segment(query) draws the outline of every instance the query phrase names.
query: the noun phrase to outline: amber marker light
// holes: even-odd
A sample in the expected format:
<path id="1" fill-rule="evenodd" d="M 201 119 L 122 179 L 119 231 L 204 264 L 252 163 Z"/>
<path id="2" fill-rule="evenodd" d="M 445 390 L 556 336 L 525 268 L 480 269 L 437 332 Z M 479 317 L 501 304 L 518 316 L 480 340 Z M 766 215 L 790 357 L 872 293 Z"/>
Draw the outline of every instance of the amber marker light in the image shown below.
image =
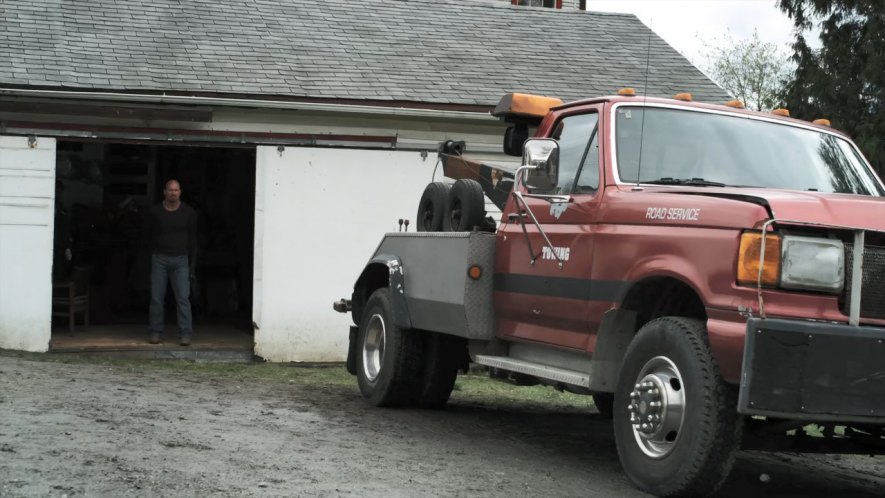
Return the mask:
<path id="1" fill-rule="evenodd" d="M 631 97 L 636 95 L 636 90 L 633 88 L 628 87 L 626 88 L 622 88 L 617 91 L 618 95 L 623 96 L 629 96 Z"/>
<path id="2" fill-rule="evenodd" d="M 691 102 L 692 100 L 692 95 L 689 93 L 679 93 L 674 96 L 675 101 L 676 100 Z"/>
<path id="3" fill-rule="evenodd" d="M 542 118 L 548 113 L 550 109 L 563 104 L 561 99 L 537 95 L 517 93 L 508 93 L 503 96 L 496 107 L 492 112 L 492 116 L 515 115 Z"/>
<path id="4" fill-rule="evenodd" d="M 468 276 L 473 280 L 478 280 L 482 275 L 482 270 L 480 266 L 478 265 L 471 265 L 468 270 Z"/>
<path id="5" fill-rule="evenodd" d="M 738 260 L 737 275 L 738 283 L 755 286 L 759 280 L 759 276 L 762 242 L 762 232 L 745 232 L 741 236 Z M 769 232 L 765 237 L 765 251 L 762 269 L 761 282 L 762 286 L 776 286 L 779 281 L 781 258 L 781 236 Z"/>
<path id="6" fill-rule="evenodd" d="M 789 111 L 787 109 L 779 108 L 771 111 L 772 114 L 785 117 L 789 117 L 790 115 Z"/>
<path id="7" fill-rule="evenodd" d="M 738 100 L 732 100 L 727 102 L 723 105 L 730 107 L 739 109 L 743 109 L 745 107 L 743 102 L 742 102 Z"/>
<path id="8" fill-rule="evenodd" d="M 825 126 L 830 127 L 831 123 L 828 119 L 820 118 L 821 119 L 816 119 L 812 121 L 813 124 Z"/>

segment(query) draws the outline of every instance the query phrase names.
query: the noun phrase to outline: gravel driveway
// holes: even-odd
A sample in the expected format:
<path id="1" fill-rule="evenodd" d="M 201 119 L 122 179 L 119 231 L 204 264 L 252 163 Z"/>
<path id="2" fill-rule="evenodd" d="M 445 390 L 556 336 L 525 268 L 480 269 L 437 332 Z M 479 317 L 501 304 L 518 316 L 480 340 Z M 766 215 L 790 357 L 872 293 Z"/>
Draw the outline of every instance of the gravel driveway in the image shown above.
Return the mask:
<path id="1" fill-rule="evenodd" d="M 454 397 L 447 411 L 373 409 L 364 404 L 353 384 L 314 385 L 273 380 L 255 381 L 166 368 L 128 368 L 125 363 L 39 361 L 4 352 L 0 357 L 0 496 L 406 496 L 522 497 L 527 496 L 642 497 L 620 470 L 609 422 L 595 414 L 524 406 L 518 403 L 479 403 Z M 883 496 L 885 484 L 884 458 L 837 458 L 761 454 L 743 452 L 721 496 Z"/>

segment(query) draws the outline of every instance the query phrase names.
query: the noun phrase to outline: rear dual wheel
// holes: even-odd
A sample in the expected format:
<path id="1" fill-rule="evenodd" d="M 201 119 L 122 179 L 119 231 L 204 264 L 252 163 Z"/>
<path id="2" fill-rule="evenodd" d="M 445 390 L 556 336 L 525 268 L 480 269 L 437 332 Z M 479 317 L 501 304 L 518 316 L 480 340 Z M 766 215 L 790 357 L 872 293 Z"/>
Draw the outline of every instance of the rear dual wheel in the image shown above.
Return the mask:
<path id="1" fill-rule="evenodd" d="M 439 409 L 445 406 L 452 392 L 459 370 L 466 359 L 466 340 L 462 338 L 444 334 L 429 332 L 424 332 L 424 352 L 422 370 L 422 389 L 416 404 L 423 408 Z"/>
<path id="2" fill-rule="evenodd" d="M 396 406 L 410 403 L 417 395 L 421 387 L 419 375 L 420 371 L 421 344 L 416 335 L 399 327 L 394 323 L 388 288 L 380 288 L 371 295 L 365 306 L 358 336 L 357 375 L 359 388 L 366 401 L 375 406 Z"/>
<path id="3" fill-rule="evenodd" d="M 415 405 L 428 408 L 439 408 L 444 406 L 450 397 L 459 368 L 466 353 L 466 341 L 462 338 L 428 332 L 404 329 L 394 324 L 389 288 L 379 288 L 370 297 L 365 306 L 358 335 L 357 374 L 359 388 L 365 400 L 374 406 L 392 406 Z"/>

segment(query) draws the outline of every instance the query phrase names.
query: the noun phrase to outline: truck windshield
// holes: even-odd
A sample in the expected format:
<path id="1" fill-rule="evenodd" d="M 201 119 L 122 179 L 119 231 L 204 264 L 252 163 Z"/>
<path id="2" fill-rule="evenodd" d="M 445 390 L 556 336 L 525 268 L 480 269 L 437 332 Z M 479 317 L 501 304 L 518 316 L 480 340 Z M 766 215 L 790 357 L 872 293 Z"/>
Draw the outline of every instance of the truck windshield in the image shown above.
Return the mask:
<path id="1" fill-rule="evenodd" d="M 740 117 L 692 111 L 658 108 L 618 107 L 615 130 L 616 139 L 617 167 L 621 181 L 645 183 L 672 184 L 699 184 L 760 187 L 880 196 L 885 195 L 881 185 L 849 142 L 838 136 L 799 127 Z"/>

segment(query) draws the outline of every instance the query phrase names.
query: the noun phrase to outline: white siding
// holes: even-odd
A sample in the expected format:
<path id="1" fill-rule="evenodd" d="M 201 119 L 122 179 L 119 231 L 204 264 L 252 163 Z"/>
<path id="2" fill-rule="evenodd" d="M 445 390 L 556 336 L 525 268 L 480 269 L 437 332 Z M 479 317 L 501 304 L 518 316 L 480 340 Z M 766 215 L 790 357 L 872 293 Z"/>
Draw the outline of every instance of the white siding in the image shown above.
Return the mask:
<path id="1" fill-rule="evenodd" d="M 353 284 L 385 232 L 398 230 L 398 218 L 409 218 L 412 231 L 418 202 L 425 186 L 431 178 L 436 157 L 421 158 L 420 152 L 351 150 L 289 147 L 281 153 L 274 147 L 262 147 L 257 150 L 255 261 L 253 318 L 258 327 L 255 333 L 256 354 L 272 361 L 340 361 L 346 357 L 350 316 L 333 312 L 331 303 L 340 298 L 350 298 Z"/>
<path id="2" fill-rule="evenodd" d="M 0 348 L 40 352 L 47 351 L 51 332 L 51 282 L 55 164 L 55 139 L 39 137 L 31 148 L 26 137 L 0 137 Z"/>

